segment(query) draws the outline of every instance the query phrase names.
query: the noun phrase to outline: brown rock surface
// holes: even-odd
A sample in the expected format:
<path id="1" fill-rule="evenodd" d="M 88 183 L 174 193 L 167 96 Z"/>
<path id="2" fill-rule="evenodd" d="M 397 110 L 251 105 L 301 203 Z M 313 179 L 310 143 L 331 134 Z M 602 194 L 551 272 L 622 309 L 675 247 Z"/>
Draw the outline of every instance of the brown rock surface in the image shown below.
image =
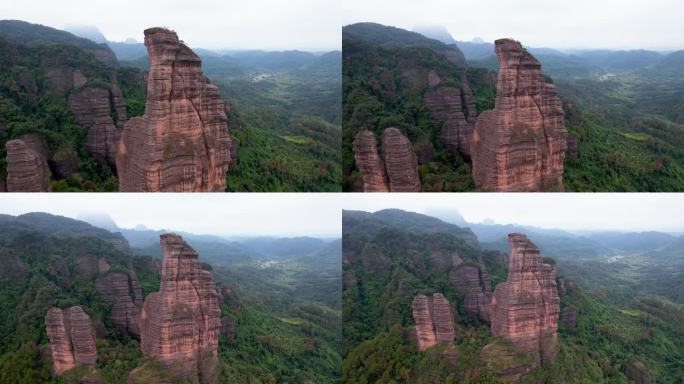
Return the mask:
<path id="1" fill-rule="evenodd" d="M 126 332 L 133 337 L 140 338 L 140 332 L 138 323 L 140 310 L 142 306 L 142 291 L 134 271 L 129 270 L 128 274 L 117 272 L 107 273 L 98 277 L 95 283 L 95 287 L 102 299 L 105 303 L 112 306 L 109 317 L 119 332 Z"/>
<path id="2" fill-rule="evenodd" d="M 535 366 L 553 359 L 557 352 L 557 328 L 560 309 L 560 303 L 555 278 L 555 265 L 543 263 L 539 250 L 524 234 L 514 233 L 509 235 L 508 240 L 511 248 L 507 280 L 496 287 L 492 301 L 491 330 L 496 335 L 502 335 L 518 349 L 531 355 Z"/>
<path id="3" fill-rule="evenodd" d="M 436 293 L 431 297 L 421 294 L 415 296 L 412 303 L 413 313 L 413 317 L 416 324 L 415 329 L 418 349 L 422 351 L 435 345 L 440 342 L 452 343 L 454 339 L 454 322 L 453 313 L 449 303 L 441 293 Z"/>
<path id="4" fill-rule="evenodd" d="M 86 140 L 86 149 L 93 157 L 97 161 L 102 164 L 106 163 L 113 167 L 116 165 L 116 155 L 117 145 L 121 135 L 121 128 L 126 120 L 126 110 L 121 93 L 115 78 L 113 78 L 110 85 L 110 89 L 89 86 L 81 89 L 71 94 L 68 100 L 70 109 L 74 115 L 77 123 L 82 126 L 89 128 Z"/>
<path id="5" fill-rule="evenodd" d="M 378 154 L 375 133 L 365 130 L 358 132 L 353 143 L 353 149 L 356 166 L 360 173 L 363 184 L 363 192 L 389 192 L 387 177 L 382 160 Z"/>
<path id="6" fill-rule="evenodd" d="M 478 116 L 472 138 L 471 152 L 474 182 L 478 188 L 494 191 L 536 191 L 563 190 L 563 163 L 567 146 L 563 110 L 560 99 L 556 95 L 555 86 L 545 82 L 540 63 L 517 42 L 509 39 L 496 40 L 496 52 L 500 66 L 497 83 L 497 95 L 494 109 L 484 112 Z"/>
<path id="7" fill-rule="evenodd" d="M 40 148 L 33 147 L 31 142 L 28 143 L 20 139 L 15 139 L 7 142 L 6 145 L 7 155 L 6 159 L 7 165 L 7 190 L 10 192 L 44 192 L 50 190 L 50 181 L 51 175 L 46 158 Z"/>
<path id="8" fill-rule="evenodd" d="M 571 329 L 575 329 L 577 322 L 577 309 L 572 307 L 566 307 L 561 310 L 559 318 L 560 322 L 567 325 Z"/>
<path id="9" fill-rule="evenodd" d="M 382 156 L 388 180 L 389 192 L 416 192 L 420 191 L 420 181 L 417 170 L 417 159 L 410 141 L 396 128 L 388 128 L 383 131 L 382 138 Z"/>
<path id="10" fill-rule="evenodd" d="M 117 169 L 121 191 L 171 191 L 180 192 L 203 191 L 224 191 L 226 187 L 226 174 L 230 160 L 230 142 L 224 104 L 219 97 L 218 87 L 206 83 L 201 70 L 201 61 L 197 55 L 179 40 L 176 33 L 162 28 L 145 29 L 145 44 L 148 50 L 151 64 L 148 79 L 148 90 L 144 116 L 129 120 L 125 125 L 117 155 Z"/>
<path id="11" fill-rule="evenodd" d="M 49 339 L 52 353 L 53 367 L 54 373 L 58 375 L 78 365 L 86 365 L 95 366 L 97 359 L 97 353 L 94 336 L 94 331 L 88 315 L 79 306 L 75 306 L 62 310 L 54 307 L 49 310 L 45 318 L 46 331 Z"/>
<path id="12" fill-rule="evenodd" d="M 144 355 L 158 359 L 162 365 L 175 375 L 189 378 L 192 382 L 213 383 L 217 379 L 220 367 L 217 354 L 218 338 L 221 328 L 220 311 L 217 292 L 211 272 L 200 269 L 197 253 L 176 234 L 165 234 L 160 236 L 161 246 L 164 254 L 160 290 L 147 296 L 140 315 L 141 335 L 141 348 Z"/>
<path id="13" fill-rule="evenodd" d="M 428 90 L 424 95 L 424 103 L 430 112 L 433 119 L 442 124 L 439 136 L 440 140 L 449 152 L 453 154 L 459 154 L 468 158 L 470 157 L 470 139 L 472 135 L 473 127 L 473 123 L 467 120 L 464 111 L 468 112 L 465 106 L 466 102 L 465 88 L 459 88 L 452 86 L 443 86 Z"/>
<path id="14" fill-rule="evenodd" d="M 449 274 L 449 278 L 456 290 L 464 295 L 464 309 L 472 318 L 477 319 L 487 324 L 490 324 L 490 317 L 492 292 L 491 281 L 487 272 L 483 265 L 479 267 L 470 265 L 465 265 L 457 269 L 453 270 Z"/>
<path id="15" fill-rule="evenodd" d="M 227 315 L 226 317 L 221 318 L 221 334 L 225 336 L 227 339 L 232 340 L 236 337 L 236 319 Z"/>
<path id="16" fill-rule="evenodd" d="M 637 360 L 633 360 L 626 366 L 625 370 L 625 374 L 628 378 L 632 380 L 638 384 L 651 384 L 651 378 L 647 368 L 643 363 Z"/>

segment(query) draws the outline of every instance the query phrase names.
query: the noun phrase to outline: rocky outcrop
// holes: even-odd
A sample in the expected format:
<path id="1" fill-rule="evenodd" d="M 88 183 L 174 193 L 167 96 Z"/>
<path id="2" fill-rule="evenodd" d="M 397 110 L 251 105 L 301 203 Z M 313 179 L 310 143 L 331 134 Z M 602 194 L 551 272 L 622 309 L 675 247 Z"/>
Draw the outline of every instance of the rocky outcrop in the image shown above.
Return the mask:
<path id="1" fill-rule="evenodd" d="M 415 192 L 420 191 L 420 181 L 417 170 L 418 164 L 416 154 L 410 141 L 396 128 L 388 128 L 383 131 L 382 138 L 381 156 L 378 153 L 375 134 L 369 131 L 362 131 L 357 134 L 353 143 L 353 149 L 356 166 L 360 174 L 362 185 L 360 189 L 364 192 Z"/>
<path id="2" fill-rule="evenodd" d="M 474 120 L 476 115 L 476 111 L 468 112 L 470 107 L 474 108 L 474 103 L 468 104 L 468 108 L 466 108 L 467 103 L 473 102 L 470 95 L 466 96 L 466 88 L 458 88 L 454 86 L 441 86 L 427 91 L 424 95 L 424 103 L 430 112 L 433 119 L 442 125 L 439 135 L 439 139 L 447 150 L 452 154 L 458 154 L 466 158 L 470 158 L 470 140 L 474 126 Z M 466 119 L 466 113 L 470 115 Z"/>
<path id="3" fill-rule="evenodd" d="M 89 128 L 85 145 L 86 149 L 93 157 L 97 161 L 102 164 L 108 164 L 112 167 L 116 167 L 116 157 L 117 145 L 121 135 L 121 130 L 127 117 L 124 100 L 115 77 L 112 77 L 109 89 L 92 86 L 87 86 L 71 94 L 68 99 L 70 109 L 74 115 L 77 123 L 82 126 Z"/>
<path id="4" fill-rule="evenodd" d="M 359 171 L 363 185 L 362 192 L 388 192 L 389 188 L 383 162 L 378 154 L 375 133 L 365 130 L 358 132 L 353 143 L 353 149 L 356 166 Z"/>
<path id="5" fill-rule="evenodd" d="M 8 141 L 6 144 L 7 155 L 6 159 L 7 167 L 7 191 L 12 192 L 45 192 L 50 190 L 50 185 L 51 173 L 45 156 L 40 148 L 38 148 L 29 141 L 28 143 L 20 138 Z"/>
<path id="6" fill-rule="evenodd" d="M 566 155 L 565 157 L 573 160 L 577 160 L 579 153 L 579 137 L 573 133 L 568 132 L 567 137 L 567 144 Z"/>
<path id="7" fill-rule="evenodd" d="M 86 365 L 95 366 L 97 359 L 97 352 L 95 342 L 95 334 L 89 317 L 79 306 L 75 306 L 62 310 L 54 307 L 49 310 L 45 318 L 45 323 L 47 335 L 50 341 L 50 346 L 52 354 L 53 368 L 54 373 L 58 375 L 78 365 Z"/>
<path id="8" fill-rule="evenodd" d="M 483 264 L 479 266 L 465 265 L 453 270 L 449 274 L 449 279 L 459 293 L 464 294 L 464 299 L 463 308 L 473 319 L 477 319 L 487 324 L 490 324 L 490 318 L 492 291 L 491 280 Z"/>
<path id="9" fill-rule="evenodd" d="M 637 360 L 633 360 L 626 366 L 625 371 L 625 375 L 636 383 L 639 384 L 648 384 L 652 383 L 650 375 L 646 366 L 642 362 Z"/>
<path id="10" fill-rule="evenodd" d="M 431 297 L 421 294 L 415 296 L 412 303 L 413 313 L 413 317 L 416 324 L 415 329 L 418 349 L 422 351 L 435 345 L 440 342 L 453 343 L 454 337 L 454 316 L 448 300 L 440 293 L 436 293 Z"/>
<path id="11" fill-rule="evenodd" d="M 410 141 L 396 128 L 388 128 L 383 131 L 382 138 L 382 154 L 388 181 L 389 189 L 390 192 L 416 192 L 420 191 L 420 181 L 417 170 L 417 159 Z"/>
<path id="12" fill-rule="evenodd" d="M 206 82 L 201 70 L 201 61 L 197 55 L 179 40 L 175 32 L 161 28 L 145 29 L 145 42 L 150 58 L 147 97 L 144 116 L 131 119 L 125 125 L 117 153 L 117 169 L 121 191 L 170 191 L 181 192 L 204 191 L 224 191 L 226 187 L 226 174 L 230 160 L 230 140 L 224 104 L 219 97 L 218 88 Z"/>
<path id="13" fill-rule="evenodd" d="M 497 83 L 497 95 L 494 109 L 484 112 L 477 118 L 470 148 L 475 186 L 490 191 L 557 191 L 563 189 L 563 163 L 567 147 L 564 123 L 564 112 L 560 100 L 556 95 L 555 86 L 546 82 L 541 70 L 541 64 L 516 41 L 508 39 L 496 40 L 496 52 L 499 62 L 499 71 Z"/>
<path id="14" fill-rule="evenodd" d="M 496 335 L 501 335 L 515 346 L 518 350 L 531 356 L 533 367 L 554 359 L 558 349 L 557 332 L 560 304 L 555 278 L 555 265 L 543 263 L 539 250 L 524 234 L 514 233 L 509 235 L 508 239 L 511 250 L 510 254 L 507 280 L 496 287 L 492 301 L 491 331 Z"/>
<path id="15" fill-rule="evenodd" d="M 202 270 L 198 262 L 198 255 L 180 236 L 173 234 L 160 235 L 161 246 L 164 254 L 160 286 L 160 291 L 147 295 L 140 315 L 141 335 L 141 348 L 144 355 L 155 358 L 174 375 L 187 378 L 196 383 L 212 383 L 216 381 L 220 368 L 217 354 L 219 334 L 221 330 L 220 311 L 217 292 L 211 272 Z"/>
<path id="16" fill-rule="evenodd" d="M 138 321 L 143 302 L 142 291 L 137 276 L 133 270 L 129 269 L 128 273 L 114 272 L 107 273 L 100 276 L 96 280 L 95 287 L 102 299 L 106 304 L 111 305 L 111 311 L 109 317 L 119 332 L 126 333 L 135 338 L 140 338 L 140 333 Z M 109 270 L 109 266 L 101 259 L 99 263 L 100 269 Z"/>

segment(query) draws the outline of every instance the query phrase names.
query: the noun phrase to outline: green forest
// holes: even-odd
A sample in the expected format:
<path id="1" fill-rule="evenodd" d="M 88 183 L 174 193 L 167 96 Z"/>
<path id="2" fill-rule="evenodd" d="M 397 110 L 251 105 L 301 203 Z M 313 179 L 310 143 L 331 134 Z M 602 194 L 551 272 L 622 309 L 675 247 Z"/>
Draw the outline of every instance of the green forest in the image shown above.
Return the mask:
<path id="1" fill-rule="evenodd" d="M 16 217 L 1 215 L 0 220 L 0 259 L 3 264 L 0 274 L 0 383 L 75 383 L 95 376 L 102 383 L 126 383 L 131 370 L 144 364 L 155 377 L 173 382 L 181 382 L 163 372 L 156 362 L 142 355 L 138 341 L 125 333 L 118 332 L 109 319 L 110 307 L 102 302 L 94 284 L 98 274 L 98 260 L 104 258 L 111 266 L 110 271 L 127 272 L 131 267 L 138 276 L 144 296 L 159 290 L 159 274 L 156 266 L 158 249 L 126 248 L 123 237 L 79 221 L 46 214 L 35 213 Z M 237 322 L 235 338 L 230 339 L 222 335 L 219 340 L 219 353 L 222 371 L 217 383 L 338 383 L 340 375 L 341 324 L 339 294 L 340 281 L 339 246 L 339 242 L 317 250 L 315 254 L 289 258 L 274 268 L 261 268 L 257 262 L 202 264 L 203 268 L 212 270 L 217 284 L 232 288 L 221 303 L 221 315 L 235 318 Z M 58 377 L 52 377 L 49 348 L 44 322 L 46 311 L 53 306 L 63 308 L 74 305 L 81 306 L 90 317 L 96 329 L 98 358 L 95 372 L 79 366 Z"/>
<path id="2" fill-rule="evenodd" d="M 204 74 L 220 88 L 221 96 L 230 105 L 228 113 L 230 138 L 238 144 L 238 158 L 232 160 L 227 177 L 227 190 L 239 192 L 256 191 L 340 191 L 341 168 L 340 147 L 341 63 L 340 52 L 331 52 L 319 55 L 303 52 L 264 53 L 256 57 L 243 58 L 238 64 L 232 57 L 218 57 L 200 50 L 204 64 Z M 69 96 L 78 90 L 69 84 L 71 75 L 65 72 L 79 70 L 88 80 L 86 87 L 110 89 L 113 81 L 117 82 L 124 98 L 129 119 L 144 114 L 146 97 L 145 72 L 150 65 L 143 44 L 134 45 L 136 53 L 144 56 L 122 60 L 115 69 L 99 57 L 104 51 L 116 62 L 114 52 L 107 47 L 59 30 L 18 21 L 3 21 L 0 25 L 0 180 L 6 180 L 6 142 L 28 133 L 38 133 L 47 143 L 48 164 L 52 172 L 51 191 L 118 191 L 117 171 L 106 164 L 97 163 L 84 147 L 88 128 L 77 124 L 67 102 Z"/>
<path id="3" fill-rule="evenodd" d="M 683 99 L 681 73 L 684 63 L 681 51 L 663 55 L 649 51 L 609 52 L 598 58 L 591 57 L 592 50 L 580 57 L 548 49 L 530 50 L 542 63 L 542 71 L 556 86 L 565 111 L 565 124 L 568 132 L 579 139 L 578 152 L 567 155 L 564 166 L 564 189 L 573 192 L 606 191 L 680 191 L 684 186 L 684 121 L 680 112 Z M 466 49 L 467 65 L 465 69 L 448 60 L 447 51 L 458 50 L 458 46 L 448 45 L 413 32 L 371 23 L 360 23 L 343 27 L 343 190 L 354 191 L 358 176 L 352 150 L 352 142 L 357 132 L 366 129 L 379 134 L 383 129 L 392 126 L 400 128 L 413 145 L 418 157 L 422 191 L 475 191 L 469 161 L 457 155 L 449 154 L 438 139 L 440 125 L 433 120 L 423 101 L 423 96 L 430 85 L 415 83 L 432 70 L 448 85 L 461 86 L 464 71 L 475 100 L 478 114 L 494 107 L 497 61 L 490 43 L 480 44 L 491 52 L 488 57 L 471 59 Z M 428 147 L 434 147 L 435 154 L 431 159 L 422 161 L 420 154 Z"/>
<path id="4" fill-rule="evenodd" d="M 342 370 L 344 383 L 496 383 L 503 382 L 481 356 L 484 347 L 496 340 L 487 326 L 464 311 L 463 298 L 448 280 L 449 266 L 440 261 L 440 255 L 456 252 L 468 265 L 478 265 L 481 257 L 494 287 L 507 276 L 506 256 L 496 245 L 472 243 L 470 231 L 428 216 L 395 210 L 385 210 L 372 213 L 345 211 L 343 215 L 343 245 L 345 252 L 343 299 L 343 321 L 344 337 Z M 667 297 L 653 294 L 625 282 L 607 281 L 600 287 L 589 282 L 611 274 L 610 265 L 594 263 L 577 271 L 587 260 L 573 261 L 561 251 L 552 253 L 559 270 L 558 279 L 564 280 L 568 291 L 561 297 L 561 308 L 574 308 L 577 312 L 576 327 L 559 324 L 560 350 L 555 360 L 522 377 L 521 383 L 628 383 L 627 371 L 636 367 L 639 372 L 645 372 L 655 383 L 679 383 L 684 377 L 684 347 L 680 323 L 684 314 L 684 306 Z M 458 355 L 456 367 L 442 356 L 445 346 L 441 345 L 419 352 L 411 335 L 412 320 L 411 299 L 418 293 L 432 294 L 443 293 L 456 313 L 455 344 Z M 549 256 L 542 246 L 542 256 Z M 662 282 L 662 287 L 670 286 L 668 282 Z"/>

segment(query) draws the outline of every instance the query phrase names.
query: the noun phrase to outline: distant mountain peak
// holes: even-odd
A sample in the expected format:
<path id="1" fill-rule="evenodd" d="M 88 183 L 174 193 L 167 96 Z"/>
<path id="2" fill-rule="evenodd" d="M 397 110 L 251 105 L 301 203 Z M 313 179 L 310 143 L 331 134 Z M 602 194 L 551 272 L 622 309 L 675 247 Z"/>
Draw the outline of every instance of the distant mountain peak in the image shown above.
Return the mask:
<path id="1" fill-rule="evenodd" d="M 421 34 L 425 36 L 442 42 L 446 44 L 456 44 L 456 41 L 445 26 L 441 25 L 420 25 L 414 27 L 413 31 Z"/>
<path id="2" fill-rule="evenodd" d="M 79 37 L 87 39 L 99 44 L 108 42 L 103 33 L 96 27 L 91 25 L 68 25 L 63 29 Z"/>

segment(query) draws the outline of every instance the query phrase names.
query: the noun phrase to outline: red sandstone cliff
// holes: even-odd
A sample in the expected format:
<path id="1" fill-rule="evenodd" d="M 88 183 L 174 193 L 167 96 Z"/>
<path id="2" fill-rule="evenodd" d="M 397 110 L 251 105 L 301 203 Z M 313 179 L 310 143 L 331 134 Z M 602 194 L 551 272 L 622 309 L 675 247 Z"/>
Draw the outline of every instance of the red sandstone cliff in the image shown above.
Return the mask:
<path id="1" fill-rule="evenodd" d="M 139 314 L 142 307 L 143 301 L 142 291 L 136 275 L 131 268 L 128 273 L 112 272 L 101 275 L 96 279 L 95 286 L 96 289 L 105 303 L 112 306 L 110 314 L 110 319 L 119 332 L 126 332 L 134 338 L 140 338 L 139 324 Z"/>
<path id="2" fill-rule="evenodd" d="M 6 143 L 7 156 L 6 160 L 7 166 L 7 191 L 12 192 L 45 192 L 50 190 L 50 185 L 51 173 L 47 161 L 46 154 L 40 146 L 35 145 L 35 142 L 23 137 L 22 138 L 11 140 Z"/>
<path id="3" fill-rule="evenodd" d="M 121 191 L 172 191 L 181 192 L 204 191 L 224 191 L 226 186 L 226 174 L 230 160 L 230 141 L 224 103 L 220 99 L 217 87 L 206 82 L 201 70 L 201 61 L 197 55 L 179 40 L 176 33 L 162 28 L 145 29 L 145 44 L 148 50 L 151 65 L 148 77 L 148 88 L 145 115 L 129 120 L 125 125 L 117 153 L 117 169 Z"/>
<path id="4" fill-rule="evenodd" d="M 510 248 L 508 279 L 496 287 L 492 301 L 491 330 L 496 335 L 501 335 L 511 342 L 518 350 L 529 353 L 533 360 L 533 367 L 553 359 L 558 350 L 557 331 L 560 308 L 560 302 L 555 277 L 555 265 L 543 263 L 539 250 L 524 234 L 514 233 L 508 236 Z"/>
<path id="5" fill-rule="evenodd" d="M 95 342 L 95 334 L 89 317 L 79 306 L 76 306 L 62 310 L 54 307 L 49 310 L 45 318 L 45 323 L 47 335 L 50 341 L 54 373 L 58 375 L 78 365 L 86 365 L 95 366 L 97 359 L 97 352 Z"/>
<path id="6" fill-rule="evenodd" d="M 415 192 L 420 191 L 420 181 L 417 170 L 417 158 L 411 142 L 396 128 L 386 128 L 382 134 L 381 156 L 378 152 L 375 134 L 369 131 L 362 131 L 357 134 L 353 143 L 353 148 L 356 165 L 360 173 L 362 185 L 360 189 L 364 192 Z"/>
<path id="7" fill-rule="evenodd" d="M 421 294 L 415 296 L 412 303 L 413 313 L 413 317 L 416 324 L 415 329 L 417 340 L 418 349 L 422 351 L 435 345 L 440 342 L 453 343 L 454 337 L 454 319 L 452 310 L 448 301 L 441 293 L 436 293 L 431 297 Z"/>
<path id="8" fill-rule="evenodd" d="M 454 286 L 456 290 L 464 295 L 464 309 L 472 318 L 477 319 L 487 324 L 491 323 L 490 322 L 491 302 L 492 294 L 491 280 L 482 262 L 479 267 L 470 265 L 465 265 L 453 270 L 449 274 L 449 279 Z"/>
<path id="9" fill-rule="evenodd" d="M 217 353 L 218 345 L 218 337 L 221 330 L 220 310 L 217 290 L 212 277 L 212 273 L 201 269 L 198 262 L 198 255 L 180 236 L 173 234 L 165 234 L 160 237 L 161 246 L 164 254 L 160 287 L 160 291 L 147 295 L 140 315 L 141 347 L 144 355 L 156 358 L 171 372 L 176 375 L 189 378 L 192 382 L 213 383 L 217 379 L 220 367 Z"/>
<path id="10" fill-rule="evenodd" d="M 560 100 L 556 95 L 555 85 L 546 83 L 542 74 L 540 63 L 516 41 L 508 39 L 496 40 L 496 52 L 500 65 L 497 83 L 497 95 L 494 109 L 480 114 L 475 125 L 470 150 L 472 160 L 474 181 L 477 187 L 492 191 L 550 191 L 563 189 L 563 163 L 567 146 L 564 122 L 564 112 Z"/>

